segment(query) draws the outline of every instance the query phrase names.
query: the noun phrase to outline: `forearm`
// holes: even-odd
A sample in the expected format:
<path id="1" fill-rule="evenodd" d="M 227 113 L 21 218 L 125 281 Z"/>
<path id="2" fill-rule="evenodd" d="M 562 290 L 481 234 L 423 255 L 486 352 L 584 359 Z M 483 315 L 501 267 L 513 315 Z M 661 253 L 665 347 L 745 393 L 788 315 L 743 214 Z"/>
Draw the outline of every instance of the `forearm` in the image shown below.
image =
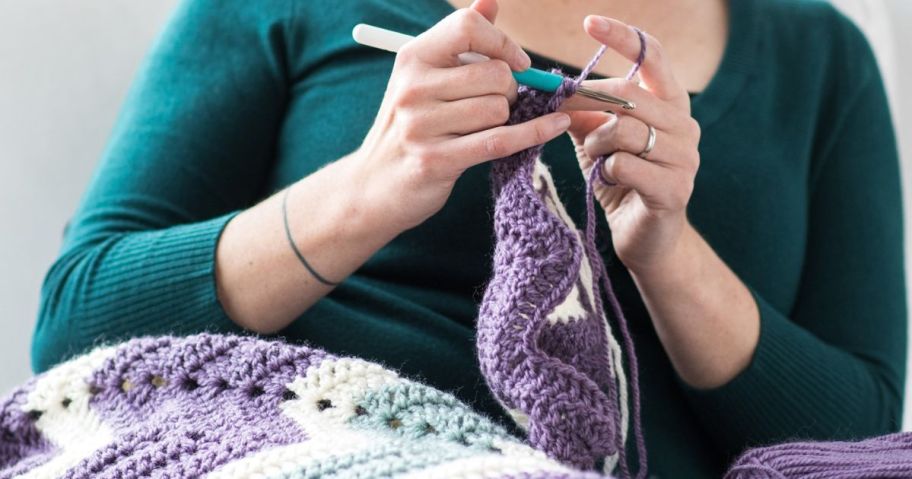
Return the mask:
<path id="1" fill-rule="evenodd" d="M 631 271 L 653 321 L 657 333 L 676 370 L 685 382 L 696 388 L 712 388 L 726 383 L 748 366 L 757 344 L 760 324 L 758 308 L 748 289 L 734 273 L 717 255 L 693 227 L 687 223 L 676 246 L 663 259 L 648 270 Z"/>
<path id="2" fill-rule="evenodd" d="M 216 257 L 216 278 L 219 297 L 229 317 L 240 326 L 261 333 L 270 333 L 282 329 L 333 288 L 317 279 L 298 258 L 288 239 L 282 205 L 285 194 L 284 190 L 236 216 L 226 227 L 217 248 Z M 287 198 L 287 215 L 288 227 L 297 249 L 311 267 L 323 278 L 333 282 L 341 281 L 359 267 L 376 251 L 395 237 L 397 231 L 384 226 L 382 217 L 373 214 L 369 204 L 359 198 L 359 189 L 353 185 L 353 157 L 346 157 L 330 164 L 290 186 Z"/>

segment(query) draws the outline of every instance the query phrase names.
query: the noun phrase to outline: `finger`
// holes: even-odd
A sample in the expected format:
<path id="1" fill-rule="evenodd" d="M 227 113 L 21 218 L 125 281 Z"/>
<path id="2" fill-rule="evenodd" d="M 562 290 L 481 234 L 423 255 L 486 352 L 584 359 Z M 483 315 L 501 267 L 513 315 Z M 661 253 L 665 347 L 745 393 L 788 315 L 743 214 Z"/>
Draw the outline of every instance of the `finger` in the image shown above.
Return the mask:
<path id="1" fill-rule="evenodd" d="M 490 60 L 488 61 L 451 68 L 433 69 L 427 73 L 425 83 L 429 93 L 441 100 L 450 101 L 479 96 L 490 95 L 501 95 L 506 97 L 511 104 L 516 100 L 518 85 L 511 73 L 510 67 L 504 62 L 500 60 Z"/>
<path id="2" fill-rule="evenodd" d="M 569 115 L 562 113 L 553 113 L 519 124 L 498 127 L 452 139 L 441 143 L 440 153 L 443 158 L 454 166 L 462 170 L 483 162 L 505 157 L 533 146 L 545 143 L 566 131 L 570 123 Z"/>
<path id="3" fill-rule="evenodd" d="M 426 124 L 438 126 L 433 130 L 427 132 L 433 135 L 465 135 L 503 125 L 508 121 L 510 114 L 510 108 L 506 98 L 501 95 L 487 95 L 485 96 L 473 97 L 444 103 L 433 109 L 431 115 Z"/>
<path id="4" fill-rule="evenodd" d="M 571 125 L 568 130 L 571 139 L 576 143 L 583 144 L 587 135 L 610 119 L 614 114 L 602 112 L 580 111 L 572 111 L 568 112 L 571 118 Z"/>
<path id="5" fill-rule="evenodd" d="M 679 100 L 687 97 L 687 93 L 678 83 L 669 64 L 666 60 L 664 50 L 660 43 L 651 35 L 644 33 L 646 44 L 645 58 L 639 72 L 643 82 L 651 91 L 661 98 L 667 100 Z M 584 21 L 584 28 L 594 39 L 613 49 L 629 60 L 635 62 L 640 55 L 641 47 L 640 37 L 632 27 L 620 21 L 610 18 L 590 14 Z"/>
<path id="6" fill-rule="evenodd" d="M 469 8 L 476 10 L 491 23 L 494 24 L 498 11 L 498 5 L 496 0 L 474 0 Z"/>
<path id="7" fill-rule="evenodd" d="M 598 102 L 597 110 L 607 110 L 621 113 L 635 117 L 646 123 L 661 129 L 673 131 L 678 122 L 682 121 L 683 116 L 689 116 L 689 112 L 675 107 L 634 83 L 621 78 L 604 79 L 587 81 L 582 84 L 591 89 L 628 100 L 633 102 L 637 106 L 632 110 L 626 110 L 621 107 Z M 589 104 L 590 99 L 580 98 L 580 95 L 575 95 L 561 105 L 560 111 L 569 111 Z"/>
<path id="8" fill-rule="evenodd" d="M 620 186 L 636 190 L 650 206 L 663 206 L 674 193 L 676 176 L 672 170 L 642 159 L 628 152 L 618 152 L 609 156 L 604 163 L 602 173 L 605 179 Z"/>
<path id="9" fill-rule="evenodd" d="M 611 154 L 618 151 L 624 151 L 632 154 L 638 155 L 645 150 L 649 136 L 649 127 L 641 121 L 630 116 L 620 115 L 610 119 L 587 135 L 583 143 L 585 153 L 592 158 Z M 684 161 L 688 155 L 683 155 L 684 145 L 675 137 L 667 134 L 661 130 L 656 129 L 655 133 L 656 137 L 653 149 L 647 156 L 647 160 L 669 166 L 674 166 Z"/>
<path id="10" fill-rule="evenodd" d="M 477 11 L 473 9 L 464 8 L 453 13 L 400 49 L 399 54 L 406 57 L 415 56 L 426 63 L 437 66 L 459 66 L 458 54 L 474 52 L 505 61 L 515 71 L 522 71 L 530 67 L 531 61 L 527 54 L 514 42 Z"/>

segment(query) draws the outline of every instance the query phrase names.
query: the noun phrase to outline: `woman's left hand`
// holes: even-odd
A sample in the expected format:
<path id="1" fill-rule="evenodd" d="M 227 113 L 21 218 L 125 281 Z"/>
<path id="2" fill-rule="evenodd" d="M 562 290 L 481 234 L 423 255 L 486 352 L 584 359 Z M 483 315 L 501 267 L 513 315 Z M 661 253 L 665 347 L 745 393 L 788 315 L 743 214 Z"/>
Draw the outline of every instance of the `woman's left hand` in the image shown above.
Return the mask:
<path id="1" fill-rule="evenodd" d="M 607 155 L 602 174 L 605 179 L 616 185 L 610 186 L 598 180 L 593 183 L 595 196 L 605 211 L 611 228 L 614 247 L 620 260 L 635 274 L 663 268 L 663 260 L 671 257 L 689 227 L 686 213 L 700 159 L 698 149 L 700 127 L 690 114 L 690 101 L 687 91 L 677 83 L 661 46 L 655 38 L 646 34 L 646 55 L 640 70 L 641 84 L 621 78 L 587 81 L 586 86 L 635 102 L 636 107 L 633 111 L 620 110 L 615 114 L 602 112 L 582 111 L 571 112 L 572 123 L 569 132 L 575 145 L 580 166 L 587 178 L 596 157 Z M 590 15 L 583 24 L 589 35 L 635 62 L 642 48 L 639 36 L 633 28 L 618 20 Z M 654 147 L 644 159 L 638 156 L 646 147 L 649 134 L 649 124 L 654 128 L 656 137 Z"/>

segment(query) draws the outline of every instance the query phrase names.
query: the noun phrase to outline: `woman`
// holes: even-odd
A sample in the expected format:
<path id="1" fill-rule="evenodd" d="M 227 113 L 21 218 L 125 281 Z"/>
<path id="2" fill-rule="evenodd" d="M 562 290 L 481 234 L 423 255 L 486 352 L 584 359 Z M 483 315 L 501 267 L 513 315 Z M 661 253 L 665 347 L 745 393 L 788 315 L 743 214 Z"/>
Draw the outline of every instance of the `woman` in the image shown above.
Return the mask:
<path id="1" fill-rule="evenodd" d="M 618 186 L 600 188 L 602 248 L 632 328 L 641 366 L 645 427 L 653 475 L 681 477 L 716 477 L 733 455 L 748 446 L 796 438 L 849 438 L 885 433 L 899 428 L 906 337 L 900 199 L 896 147 L 880 77 L 868 45 L 855 27 L 823 2 L 797 0 L 664 0 L 655 2 L 507 0 L 496 2 L 369 0 L 324 4 L 289 0 L 184 2 L 145 65 L 118 122 L 105 157 L 65 237 L 63 251 L 47 276 L 33 350 L 34 368 L 40 371 L 96 342 L 144 335 L 203 331 L 266 333 L 380 361 L 456 394 L 482 411 L 508 421 L 487 390 L 474 357 L 473 321 L 482 288 L 491 271 L 489 161 L 550 139 L 544 155 L 573 217 L 582 225 L 582 175 L 596 155 L 611 154 L 603 174 Z M 619 115 L 584 110 L 592 105 L 573 98 L 561 112 L 516 125 L 502 127 L 517 87 L 508 72 L 528 67 L 527 48 L 542 66 L 560 65 L 569 73 L 586 62 L 600 41 L 618 52 L 596 71 L 605 76 L 621 76 L 640 49 L 628 22 L 650 33 L 640 84 L 608 77 L 589 85 L 637 102 L 637 110 Z M 420 36 L 396 57 L 353 44 L 350 28 L 361 21 Z M 493 60 L 459 67 L 454 55 L 472 49 Z M 656 147 L 641 158 L 651 126 L 656 130 Z"/>

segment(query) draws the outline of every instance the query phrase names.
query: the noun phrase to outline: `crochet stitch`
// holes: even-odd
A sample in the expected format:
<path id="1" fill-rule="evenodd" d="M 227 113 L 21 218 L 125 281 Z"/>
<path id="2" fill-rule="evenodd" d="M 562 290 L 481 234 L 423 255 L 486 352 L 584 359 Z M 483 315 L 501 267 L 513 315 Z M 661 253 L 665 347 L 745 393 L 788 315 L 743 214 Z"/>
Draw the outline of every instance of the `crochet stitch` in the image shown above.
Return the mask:
<path id="1" fill-rule="evenodd" d="M 550 173 L 539 157 L 542 145 L 494 162 L 491 174 L 495 199 L 494 225 L 496 240 L 493 274 L 480 307 L 477 342 L 480 365 L 491 390 L 520 426 L 528 431 L 528 442 L 552 457 L 582 469 L 591 469 L 601 460 L 607 473 L 619 462 L 622 476 L 630 476 L 623 454 L 630 415 L 627 406 L 628 381 L 632 395 L 634 429 L 640 462 L 638 476 L 645 477 L 645 448 L 639 426 L 639 400 L 635 354 L 623 314 L 611 288 L 604 265 L 594 243 L 595 221 L 592 187 L 604 158 L 597 159 L 587 181 L 587 224 L 585 232 L 578 231 L 558 198 Z M 563 100 L 572 95 L 606 50 L 602 47 L 577 80 L 567 80 L 553 96 L 527 88 L 520 88 L 521 100 L 512 113 L 511 123 L 518 123 L 556 110 Z M 622 364 L 622 352 L 605 317 L 598 280 L 600 279 L 625 344 L 632 380 L 627 379 Z M 645 48 L 643 33 L 638 31 L 643 45 L 640 58 L 626 78 L 632 79 L 642 61 Z"/>
<path id="2" fill-rule="evenodd" d="M 58 366 L 13 392 L 0 406 L 0 478 L 73 478 L 194 477 L 221 478 L 255 477 L 264 479 L 335 477 L 383 478 L 392 476 L 409 478 L 450 477 L 597 479 L 602 475 L 574 470 L 546 457 L 449 394 L 400 377 L 393 371 L 357 358 L 338 357 L 314 348 L 258 339 L 204 334 L 185 338 L 164 337 L 135 339 L 116 347 L 103 347 Z"/>

